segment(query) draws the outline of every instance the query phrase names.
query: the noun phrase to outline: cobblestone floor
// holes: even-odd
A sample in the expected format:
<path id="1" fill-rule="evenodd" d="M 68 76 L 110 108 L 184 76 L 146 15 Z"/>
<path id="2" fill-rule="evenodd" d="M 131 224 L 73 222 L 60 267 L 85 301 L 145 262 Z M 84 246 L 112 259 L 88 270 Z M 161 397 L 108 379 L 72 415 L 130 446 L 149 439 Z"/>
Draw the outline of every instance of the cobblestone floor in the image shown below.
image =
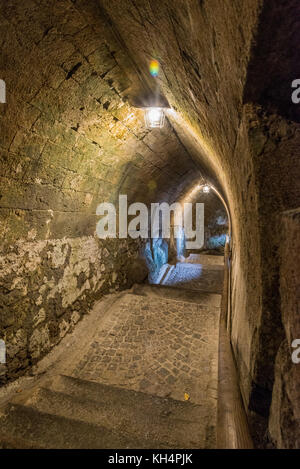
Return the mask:
<path id="1" fill-rule="evenodd" d="M 140 391 L 164 397 L 169 397 L 179 400 L 185 400 L 185 394 L 189 394 L 191 402 L 207 406 L 207 418 L 215 419 L 217 391 L 218 322 L 219 318 L 219 309 L 170 300 L 141 297 L 128 294 L 115 304 L 89 348 L 72 374 L 80 378 Z"/>
<path id="2" fill-rule="evenodd" d="M 219 308 L 152 296 L 141 296 L 127 293 L 115 303 L 107 316 L 99 326 L 92 342 L 73 371 L 75 377 L 164 397 L 168 397 L 182 401 L 187 400 L 204 408 L 203 433 L 207 434 L 211 431 L 211 441 L 215 438 L 215 429 L 217 414 L 217 384 L 218 366 Z M 161 283 L 178 287 L 209 291 L 216 293 L 221 291 L 223 280 L 223 267 L 214 262 L 213 266 L 193 263 L 178 263 L 170 268 Z"/>
<path id="3" fill-rule="evenodd" d="M 44 369 L 49 370 L 47 379 L 61 374 L 118 388 L 138 391 L 153 396 L 173 399 L 177 401 L 188 401 L 195 406 L 196 418 L 191 420 L 187 404 L 187 415 L 184 411 L 185 422 L 192 433 L 188 435 L 185 444 L 214 449 L 216 442 L 218 369 L 219 328 L 220 308 L 207 300 L 206 296 L 217 296 L 213 293 L 205 293 L 205 303 L 198 304 L 185 301 L 191 293 L 181 289 L 180 301 L 169 297 L 168 289 L 162 289 L 164 296 L 158 296 L 151 292 L 154 287 L 149 287 L 148 295 L 144 296 L 130 291 L 114 295 L 105 301 L 100 301 L 89 315 L 79 324 L 72 337 L 68 337 L 47 360 L 35 373 L 42 374 Z M 187 269 L 199 267 L 195 264 L 181 264 Z M 212 288 L 217 288 L 217 276 L 211 284 Z M 123 411 L 123 418 L 128 417 L 130 410 Z M 105 397 L 105 408 L 109 408 L 110 402 Z M 170 420 L 170 442 L 173 424 Z M 175 424 L 181 428 L 182 423 L 180 419 Z M 142 401 L 142 394 L 138 394 L 136 398 Z M 156 438 L 160 437 L 158 425 Z M 76 416 L 76 403 L 74 403 L 74 411 Z M 213 271 L 219 272 L 214 265 Z M 195 427 L 196 435 L 192 434 Z"/>

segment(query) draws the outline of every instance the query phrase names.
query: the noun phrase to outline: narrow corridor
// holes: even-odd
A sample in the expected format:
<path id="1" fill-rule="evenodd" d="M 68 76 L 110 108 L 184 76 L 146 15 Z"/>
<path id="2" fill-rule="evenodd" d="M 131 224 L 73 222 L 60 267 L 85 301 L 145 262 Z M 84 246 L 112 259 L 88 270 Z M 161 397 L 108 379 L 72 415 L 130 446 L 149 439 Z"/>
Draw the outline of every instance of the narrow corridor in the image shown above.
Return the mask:
<path id="1" fill-rule="evenodd" d="M 0 5 L 0 439 L 2 448 L 219 448 L 300 449 L 300 322 L 299 317 L 300 241 L 300 0 L 1 0 Z"/>

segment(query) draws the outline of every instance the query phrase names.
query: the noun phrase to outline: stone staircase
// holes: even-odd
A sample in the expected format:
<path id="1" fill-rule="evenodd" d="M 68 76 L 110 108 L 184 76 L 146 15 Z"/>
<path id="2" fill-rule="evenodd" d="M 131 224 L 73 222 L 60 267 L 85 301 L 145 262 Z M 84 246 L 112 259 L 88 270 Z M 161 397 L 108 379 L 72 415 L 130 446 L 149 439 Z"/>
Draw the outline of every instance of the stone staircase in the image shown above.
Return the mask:
<path id="1" fill-rule="evenodd" d="M 117 448 L 187 448 L 198 447 L 199 443 L 198 435 L 202 428 L 203 410 L 201 406 L 146 394 L 78 379 L 68 376 L 59 375 L 47 384 L 32 391 L 28 397 L 14 400 L 8 404 L 0 420 L 1 428 L 1 448 L 77 448 L 82 449 Z"/>
<path id="2" fill-rule="evenodd" d="M 143 296 L 150 298 L 159 298 L 190 303 L 198 304 L 207 307 L 220 308 L 221 304 L 221 294 L 206 291 L 194 290 L 190 290 L 188 289 L 162 285 L 135 284 L 132 288 L 132 293 L 136 295 Z"/>
<path id="3" fill-rule="evenodd" d="M 154 283 L 161 285 L 179 289 L 184 289 L 188 291 L 202 291 L 222 294 L 223 289 L 224 271 L 224 257 L 222 256 L 191 254 L 190 256 L 172 264 L 166 264 L 162 266 L 160 270 L 156 275 L 156 279 Z"/>
<path id="4" fill-rule="evenodd" d="M 218 286 L 217 291 L 192 290 L 159 285 L 136 285 L 129 291 L 119 295 L 102 321 L 95 317 L 90 319 L 93 336 L 88 346 L 84 346 L 80 358 L 75 364 L 66 366 L 61 373 L 46 374 L 38 383 L 16 395 L 0 410 L 0 448 L 113 448 L 216 448 L 218 349 L 218 334 L 221 297 Z M 80 347 L 80 336 L 75 343 Z"/>

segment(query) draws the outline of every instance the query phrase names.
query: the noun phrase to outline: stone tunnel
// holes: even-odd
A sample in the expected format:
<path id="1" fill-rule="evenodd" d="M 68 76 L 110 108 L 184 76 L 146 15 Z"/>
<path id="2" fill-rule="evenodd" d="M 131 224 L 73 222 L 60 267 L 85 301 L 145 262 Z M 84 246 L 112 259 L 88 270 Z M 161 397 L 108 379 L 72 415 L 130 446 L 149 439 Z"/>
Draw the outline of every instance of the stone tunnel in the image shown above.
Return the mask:
<path id="1" fill-rule="evenodd" d="M 299 317 L 300 235 L 300 99 L 292 99 L 294 80 L 300 81 L 300 9 L 298 0 L 33 0 L 8 0 L 0 5 L 0 78 L 5 87 L 0 106 L 0 221 L 1 225 L 0 268 L 0 448 L 78 448 L 300 448 L 300 321 Z M 201 249 L 188 249 L 184 236 L 175 240 L 173 219 L 170 239 L 123 235 L 101 238 L 97 233 L 100 204 L 107 203 L 117 207 L 123 194 L 128 205 L 200 203 L 204 208 L 204 239 Z M 153 128 L 145 123 L 145 113 L 153 106 L 163 110 L 164 125 Z M 182 417 L 184 433 L 171 420 Z M 101 396 L 105 403 L 102 412 L 96 399 Z"/>

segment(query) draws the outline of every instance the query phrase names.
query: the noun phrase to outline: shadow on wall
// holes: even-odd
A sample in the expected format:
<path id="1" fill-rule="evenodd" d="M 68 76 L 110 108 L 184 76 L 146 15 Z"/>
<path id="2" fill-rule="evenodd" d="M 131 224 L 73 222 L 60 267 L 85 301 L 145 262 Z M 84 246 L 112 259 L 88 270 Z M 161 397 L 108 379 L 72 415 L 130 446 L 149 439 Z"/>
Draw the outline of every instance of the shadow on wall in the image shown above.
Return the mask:
<path id="1" fill-rule="evenodd" d="M 204 243 L 202 249 L 198 251 L 212 251 L 211 254 L 223 254 L 229 229 L 229 222 L 225 207 L 219 197 L 212 191 L 209 193 L 201 193 L 191 202 L 204 204 Z M 193 217 L 193 229 L 196 230 L 196 212 Z M 191 251 L 187 251 L 187 256 L 189 255 Z"/>
<path id="2" fill-rule="evenodd" d="M 204 243 L 203 250 L 216 250 L 221 252 L 219 253 L 223 253 L 226 242 L 226 236 L 227 236 L 229 227 L 228 222 L 228 218 L 225 209 L 220 201 L 217 196 L 211 194 L 210 198 L 205 204 L 205 216 L 204 239 Z"/>

